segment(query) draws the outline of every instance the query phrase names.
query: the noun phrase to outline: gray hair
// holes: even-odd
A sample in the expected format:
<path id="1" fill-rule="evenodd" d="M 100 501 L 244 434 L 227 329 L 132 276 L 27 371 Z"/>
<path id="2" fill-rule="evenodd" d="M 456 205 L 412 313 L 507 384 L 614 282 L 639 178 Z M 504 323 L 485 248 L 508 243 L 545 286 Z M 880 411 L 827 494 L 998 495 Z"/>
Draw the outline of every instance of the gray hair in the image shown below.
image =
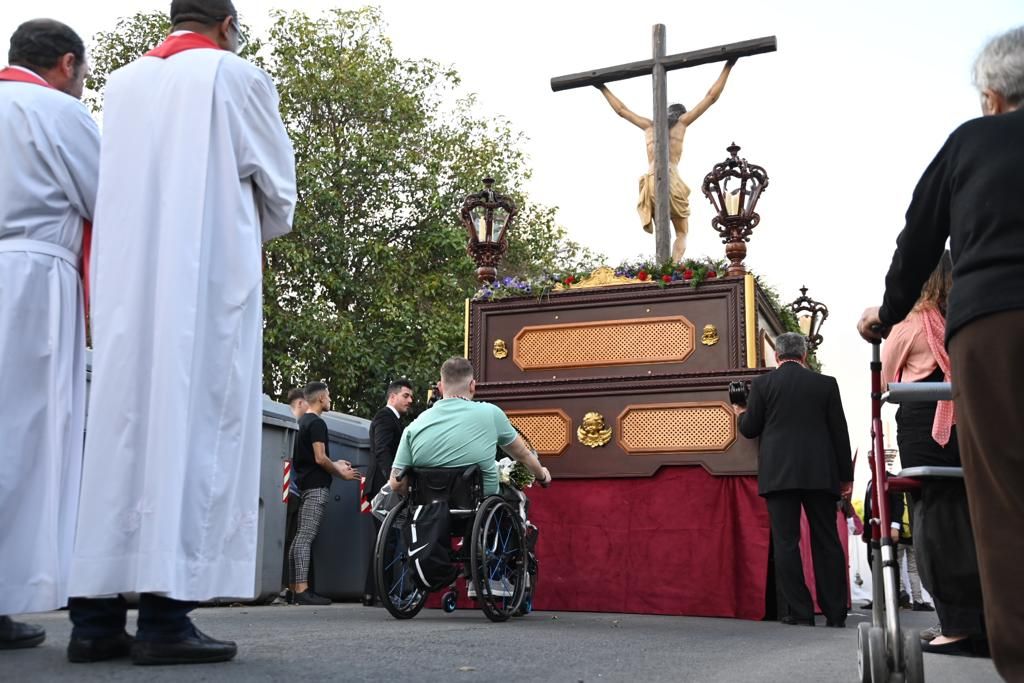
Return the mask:
<path id="1" fill-rule="evenodd" d="M 803 359 L 807 353 L 807 341 L 805 336 L 798 333 L 788 332 L 780 335 L 776 338 L 775 347 L 776 353 L 780 359 Z"/>
<path id="2" fill-rule="evenodd" d="M 1012 107 L 1024 103 L 1024 25 L 1011 30 L 990 40 L 975 60 L 973 79 L 975 86 L 980 90 L 989 89 L 1002 95 Z"/>
<path id="3" fill-rule="evenodd" d="M 468 387 L 473 378 L 474 370 L 469 360 L 463 357 L 452 357 L 445 361 L 440 370 L 441 379 L 445 386 L 446 392 L 456 391 L 460 391 Z"/>

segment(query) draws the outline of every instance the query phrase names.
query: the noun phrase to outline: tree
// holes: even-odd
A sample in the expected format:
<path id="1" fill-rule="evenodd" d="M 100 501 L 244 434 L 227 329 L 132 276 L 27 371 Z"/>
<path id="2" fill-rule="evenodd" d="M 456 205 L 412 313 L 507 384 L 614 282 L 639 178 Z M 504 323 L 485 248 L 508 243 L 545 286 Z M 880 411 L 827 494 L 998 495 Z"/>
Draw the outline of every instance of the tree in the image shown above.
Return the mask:
<path id="1" fill-rule="evenodd" d="M 580 270 L 596 261 L 592 254 L 569 240 L 555 221 L 555 209 L 531 203 L 523 188 L 531 175 L 522 146 L 524 137 L 503 120 L 479 114 L 472 96 L 458 97 L 459 78 L 454 69 L 429 61 L 396 58 L 378 9 L 334 10 L 315 18 L 301 12 L 275 12 L 271 28 L 255 59 L 273 76 L 281 98 L 281 112 L 295 148 L 299 194 L 293 234 L 268 244 L 264 288 L 264 392 L 276 396 L 316 378 L 329 382 L 339 410 L 369 416 L 380 406 L 388 379 L 405 375 L 422 391 L 445 358 L 463 352 L 464 300 L 475 292 L 474 265 L 465 252 L 465 234 L 457 215 L 464 195 L 480 190 L 482 176 L 493 175 L 497 189 L 514 197 L 520 210 L 513 229 L 504 274 L 532 275 L 543 271 Z M 156 43 L 168 27 L 152 12 L 120 20 L 115 31 L 96 36 L 93 87 L 100 90 L 109 71 L 137 57 Z"/>

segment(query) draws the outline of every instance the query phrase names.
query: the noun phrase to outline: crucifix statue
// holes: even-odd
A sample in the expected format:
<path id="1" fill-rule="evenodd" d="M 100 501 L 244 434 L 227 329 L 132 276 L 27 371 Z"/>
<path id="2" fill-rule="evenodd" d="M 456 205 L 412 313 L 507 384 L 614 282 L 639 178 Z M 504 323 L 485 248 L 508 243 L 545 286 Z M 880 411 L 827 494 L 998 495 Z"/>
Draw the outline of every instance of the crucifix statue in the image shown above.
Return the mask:
<path id="1" fill-rule="evenodd" d="M 645 229 L 651 231 L 651 207 L 652 203 L 657 262 L 662 263 L 670 259 L 670 222 L 675 229 L 676 242 L 671 254 L 672 260 L 679 262 L 684 254 L 689 211 L 687 198 L 689 191 L 674 169 L 681 157 L 685 127 L 703 113 L 720 95 L 732 65 L 741 57 L 775 51 L 778 43 L 773 36 L 665 56 L 665 25 L 659 24 L 653 27 L 653 59 L 552 78 L 551 87 L 554 92 L 588 86 L 598 87 L 616 112 L 645 131 L 650 168 L 640 182 L 641 197 L 638 206 Z M 717 61 L 726 61 L 723 72 L 705 98 L 688 112 L 678 104 L 671 112 L 667 103 L 667 71 L 690 67 Z M 607 88 L 604 84 L 648 74 L 653 76 L 654 121 L 637 115 L 624 106 Z"/>

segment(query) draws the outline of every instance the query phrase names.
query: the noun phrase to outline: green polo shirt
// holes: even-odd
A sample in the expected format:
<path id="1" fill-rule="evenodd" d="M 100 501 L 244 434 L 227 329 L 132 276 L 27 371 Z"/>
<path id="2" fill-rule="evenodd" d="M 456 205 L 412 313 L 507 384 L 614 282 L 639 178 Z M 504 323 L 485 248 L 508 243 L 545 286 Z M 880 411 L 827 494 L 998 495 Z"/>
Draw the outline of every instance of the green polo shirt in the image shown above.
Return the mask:
<path id="1" fill-rule="evenodd" d="M 517 433 L 501 409 L 489 403 L 450 398 L 441 400 L 411 423 L 403 432 L 394 462 L 394 467 L 457 468 L 478 464 L 483 471 L 484 495 L 498 494 L 499 480 L 495 455 L 497 446 L 506 446 L 515 440 Z"/>

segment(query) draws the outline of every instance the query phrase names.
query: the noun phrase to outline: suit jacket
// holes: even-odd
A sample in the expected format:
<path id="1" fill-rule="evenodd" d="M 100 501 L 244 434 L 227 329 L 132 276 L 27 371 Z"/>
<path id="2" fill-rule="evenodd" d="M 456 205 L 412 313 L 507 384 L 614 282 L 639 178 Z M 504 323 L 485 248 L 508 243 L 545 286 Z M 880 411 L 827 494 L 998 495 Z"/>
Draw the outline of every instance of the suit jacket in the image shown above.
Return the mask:
<path id="1" fill-rule="evenodd" d="M 371 497 L 388 481 L 403 429 L 402 423 L 389 406 L 385 406 L 378 411 L 372 420 L 369 429 L 370 453 L 365 490 L 368 496 Z"/>
<path id="2" fill-rule="evenodd" d="M 786 362 L 773 371 L 753 379 L 746 412 L 739 417 L 739 429 L 746 438 L 760 438 L 758 472 L 759 495 L 764 495 L 787 490 L 821 490 L 831 492 L 838 498 L 840 482 L 853 481 L 853 471 L 849 438 L 837 381 L 832 377 L 818 374 L 796 363 Z"/>

